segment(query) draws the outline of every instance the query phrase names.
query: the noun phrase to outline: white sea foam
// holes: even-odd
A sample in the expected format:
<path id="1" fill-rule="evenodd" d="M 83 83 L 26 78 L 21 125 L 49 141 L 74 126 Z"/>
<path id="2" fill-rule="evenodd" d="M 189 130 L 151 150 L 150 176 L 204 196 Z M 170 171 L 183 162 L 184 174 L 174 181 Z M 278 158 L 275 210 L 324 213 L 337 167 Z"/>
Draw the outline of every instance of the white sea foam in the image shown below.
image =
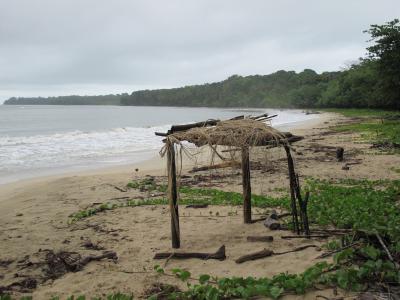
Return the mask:
<path id="1" fill-rule="evenodd" d="M 59 173 L 79 169 L 90 169 L 102 166 L 111 166 L 119 164 L 133 163 L 154 157 L 162 145 L 161 138 L 154 135 L 155 131 L 166 132 L 171 125 L 154 126 L 143 127 L 148 124 L 172 123 L 179 124 L 214 118 L 227 119 L 240 114 L 259 114 L 267 112 L 271 115 L 278 113 L 278 117 L 273 119 L 272 125 L 289 131 L 297 122 L 305 121 L 319 116 L 313 115 L 306 115 L 299 110 L 280 110 L 274 109 L 260 110 L 194 108 L 148 107 L 96 107 L 30 106 L 23 110 L 18 107 L 0 106 L 0 183 L 14 181 L 19 179 Z"/>
<path id="2" fill-rule="evenodd" d="M 79 163 L 83 161 L 91 162 L 98 161 L 105 163 L 118 161 L 114 156 L 121 155 L 126 157 L 134 153 L 149 151 L 155 153 L 160 148 L 161 138 L 154 135 L 154 131 L 167 131 L 170 125 L 144 128 L 124 127 L 126 128 L 116 128 L 106 131 L 93 131 L 89 132 L 75 131 L 45 135 L 22 136 L 12 137 L 8 136 L 0 137 L 0 174 L 9 171 L 18 171 L 50 166 L 54 167 Z"/>

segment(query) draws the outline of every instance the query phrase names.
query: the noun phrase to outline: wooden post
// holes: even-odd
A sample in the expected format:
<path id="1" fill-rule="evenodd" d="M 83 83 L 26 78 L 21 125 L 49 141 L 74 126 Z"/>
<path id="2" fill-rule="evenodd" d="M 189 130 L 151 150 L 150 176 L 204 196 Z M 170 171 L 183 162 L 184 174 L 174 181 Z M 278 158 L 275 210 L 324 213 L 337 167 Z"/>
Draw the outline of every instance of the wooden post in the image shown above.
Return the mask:
<path id="1" fill-rule="evenodd" d="M 171 218 L 171 226 L 172 248 L 180 248 L 180 237 L 179 220 L 179 216 L 177 198 L 177 188 L 176 175 L 175 152 L 174 145 L 168 138 L 166 142 L 167 150 L 167 160 L 168 182 L 168 193 L 169 203 Z"/>
<path id="2" fill-rule="evenodd" d="M 287 155 L 288 167 L 290 186 L 291 202 L 292 216 L 292 220 L 294 228 L 298 235 L 300 232 L 298 217 L 295 192 L 296 188 L 295 186 L 296 182 L 293 159 L 291 155 L 289 146 L 285 145 L 284 144 L 284 148 L 285 150 Z"/>
<path id="3" fill-rule="evenodd" d="M 243 197 L 243 207 L 244 223 L 251 223 L 252 216 L 251 215 L 251 191 L 250 170 L 249 151 L 249 147 L 243 147 L 242 150 L 242 175 Z"/>
<path id="4" fill-rule="evenodd" d="M 343 160 L 344 152 L 344 148 L 342 147 L 338 147 L 336 150 L 336 157 L 337 161 L 342 162 Z"/>

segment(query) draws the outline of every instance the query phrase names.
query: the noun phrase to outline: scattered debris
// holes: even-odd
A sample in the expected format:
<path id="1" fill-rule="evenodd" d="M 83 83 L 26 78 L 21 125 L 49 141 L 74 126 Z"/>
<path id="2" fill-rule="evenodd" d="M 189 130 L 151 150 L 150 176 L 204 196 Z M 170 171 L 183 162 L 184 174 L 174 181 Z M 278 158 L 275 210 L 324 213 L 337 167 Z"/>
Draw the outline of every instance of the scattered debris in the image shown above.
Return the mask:
<path id="1" fill-rule="evenodd" d="M 9 284 L 11 285 L 4 286 L 0 286 L 0 294 L 1 296 L 4 292 L 11 291 L 16 291 L 24 293 L 29 292 L 37 287 L 37 280 L 33 278 L 29 278 L 29 277 L 25 279 L 24 279 L 21 281 L 16 282 Z"/>
<path id="2" fill-rule="evenodd" d="M 247 239 L 248 242 L 272 242 L 273 240 L 273 236 L 248 236 Z"/>
<path id="3" fill-rule="evenodd" d="M 373 148 L 383 150 L 400 149 L 400 144 L 398 143 L 386 141 L 382 141 L 384 142 L 379 142 L 373 143 L 371 147 L 369 148 Z"/>
<path id="4" fill-rule="evenodd" d="M 79 253 L 75 252 L 71 252 L 63 251 L 56 253 L 52 250 L 44 250 L 47 251 L 45 260 L 46 266 L 44 270 L 48 278 L 55 279 L 60 277 L 66 273 L 71 272 L 76 272 L 82 270 L 84 267 L 86 265 L 92 261 L 98 261 L 104 259 L 111 259 L 115 262 L 117 261 L 118 257 L 116 253 L 112 251 L 106 251 L 102 254 L 97 256 L 93 255 L 82 257 Z"/>
<path id="5" fill-rule="evenodd" d="M 235 260 L 235 262 L 239 264 L 247 261 L 260 259 L 263 258 L 271 256 L 287 254 L 288 253 L 297 252 L 312 247 L 317 249 L 320 250 L 320 248 L 316 245 L 307 245 L 299 247 L 298 247 L 292 250 L 290 250 L 282 252 L 275 252 L 271 250 L 267 249 L 264 249 L 260 251 L 242 256 Z"/>
<path id="6" fill-rule="evenodd" d="M 192 173 L 200 171 L 204 171 L 213 169 L 217 169 L 230 167 L 234 167 L 238 168 L 240 167 L 240 163 L 235 161 L 225 161 L 227 162 L 223 162 L 223 163 L 206 166 L 198 167 L 194 167 L 193 169 L 188 172 L 191 173 Z"/>
<path id="7" fill-rule="evenodd" d="M 281 236 L 282 239 L 289 239 L 306 238 L 327 238 L 330 236 L 328 235 L 297 235 L 293 236 Z"/>
<path id="8" fill-rule="evenodd" d="M 104 250 L 104 247 L 97 245 L 99 244 L 95 244 L 90 240 L 86 240 L 82 245 L 84 248 L 94 250 Z"/>
<path id="9" fill-rule="evenodd" d="M 148 299 L 152 296 L 157 298 L 154 299 L 161 300 L 165 300 L 170 299 L 170 295 L 175 292 L 179 292 L 181 290 L 176 286 L 171 285 L 167 284 L 161 283 L 156 282 L 158 283 L 154 283 L 144 291 L 143 296 L 142 294 L 143 299 Z"/>
<path id="10" fill-rule="evenodd" d="M 225 246 L 223 245 L 214 253 L 206 253 L 190 252 L 184 253 L 186 252 L 172 252 L 160 253 L 156 253 L 153 259 L 172 259 L 170 258 L 182 259 L 197 258 L 205 260 L 212 259 L 220 260 L 224 260 L 226 259 L 225 250 Z"/>
<path id="11" fill-rule="evenodd" d="M 0 267 L 6 267 L 10 265 L 10 264 L 14 262 L 14 260 L 10 259 L 0 259 Z"/>
<path id="12" fill-rule="evenodd" d="M 242 256 L 235 260 L 235 262 L 239 264 L 247 261 L 254 260 L 271 256 L 275 253 L 271 250 L 267 249 L 263 249 L 263 250 L 253 253 Z"/>
<path id="13" fill-rule="evenodd" d="M 275 210 L 273 210 L 270 215 L 266 218 L 264 222 L 264 226 L 265 226 L 271 230 L 277 230 L 281 229 L 281 225 L 279 221 L 278 220 L 278 216 Z"/>
<path id="14" fill-rule="evenodd" d="M 196 208 L 194 209 L 201 208 L 207 208 L 208 206 L 208 204 L 190 204 L 185 206 L 187 207 L 185 208 Z"/>

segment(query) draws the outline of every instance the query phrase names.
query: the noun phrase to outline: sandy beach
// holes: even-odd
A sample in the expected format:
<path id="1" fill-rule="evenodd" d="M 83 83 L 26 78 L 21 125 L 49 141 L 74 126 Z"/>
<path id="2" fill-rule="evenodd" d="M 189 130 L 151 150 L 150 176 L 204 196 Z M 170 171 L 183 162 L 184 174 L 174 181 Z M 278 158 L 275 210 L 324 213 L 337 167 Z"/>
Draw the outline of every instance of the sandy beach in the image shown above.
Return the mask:
<path id="1" fill-rule="evenodd" d="M 241 207 L 213 206 L 197 209 L 180 206 L 182 251 L 214 252 L 222 245 L 226 245 L 226 261 L 188 259 L 184 260 L 154 261 L 153 257 L 156 252 L 171 251 L 169 207 L 163 205 L 126 207 L 106 211 L 70 224 L 69 215 L 105 203 L 120 203 L 129 199 L 142 199 L 164 196 L 126 187 L 127 183 L 150 175 L 157 183 L 166 184 L 165 160 L 157 156 L 151 160 L 132 165 L 45 177 L 21 181 L 0 186 L 0 287 L 10 285 L 28 278 L 37 278 L 37 285 L 14 289 L 14 293 L 32 295 L 38 299 L 48 299 L 55 294 L 63 299 L 70 295 L 105 295 L 111 292 L 133 293 L 136 298 L 144 297 L 145 291 L 157 283 L 167 283 L 183 287 L 185 286 L 175 278 L 157 275 L 152 268 L 157 264 L 165 265 L 165 269 L 180 268 L 188 269 L 195 277 L 205 273 L 217 276 L 272 276 L 281 272 L 298 273 L 315 264 L 319 251 L 315 248 L 237 265 L 234 260 L 244 254 L 267 248 L 277 251 L 289 250 L 298 246 L 312 244 L 320 247 L 327 240 L 321 239 L 308 240 L 304 239 L 288 240 L 280 239 L 285 231 L 270 231 L 260 222 L 248 225 L 243 224 Z M 338 179 L 342 178 L 389 179 L 399 178 L 399 174 L 390 169 L 395 165 L 400 166 L 400 155 L 373 155 L 369 144 L 361 142 L 358 134 L 349 133 L 339 134 L 331 129 L 335 125 L 352 121 L 336 114 L 324 113 L 321 117 L 289 129 L 292 133 L 304 136 L 304 140 L 294 144 L 294 158 L 301 180 L 310 177 L 322 179 Z M 283 149 L 274 148 L 270 150 L 252 149 L 251 160 L 263 166 L 252 170 L 252 193 L 263 195 L 275 195 L 288 187 L 287 166 Z M 241 177 L 238 169 L 234 168 L 190 173 L 192 167 L 209 164 L 209 158 L 204 152 L 196 162 L 185 157 L 182 170 L 183 179 L 198 187 L 211 187 L 227 191 L 241 192 Z M 114 251 L 118 257 L 117 261 L 105 259 L 91 262 L 78 272 L 68 272 L 58 278 L 46 278 L 41 263 L 50 250 L 76 252 L 83 256 L 98 255 L 106 251 Z M 332 151 L 322 150 L 321 145 L 345 148 L 345 161 L 337 162 Z M 273 243 L 248 243 L 245 238 L 250 235 L 273 235 Z M 289 299 L 314 299 L 317 294 L 332 295 L 333 289 L 309 293 L 305 296 L 285 296 Z M 210 180 L 210 173 L 222 175 L 218 180 Z M 266 214 L 265 210 L 254 208 L 253 214 Z M 348 170 L 343 169 L 345 162 L 360 162 L 349 166 Z M 204 175 L 202 180 L 195 179 L 195 175 Z"/>

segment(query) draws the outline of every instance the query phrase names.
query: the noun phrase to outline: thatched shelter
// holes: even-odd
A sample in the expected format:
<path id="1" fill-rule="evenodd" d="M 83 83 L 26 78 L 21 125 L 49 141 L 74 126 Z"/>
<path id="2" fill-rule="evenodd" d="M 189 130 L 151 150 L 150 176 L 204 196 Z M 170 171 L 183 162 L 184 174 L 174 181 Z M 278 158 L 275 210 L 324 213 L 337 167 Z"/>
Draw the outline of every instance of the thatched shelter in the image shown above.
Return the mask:
<path id="1" fill-rule="evenodd" d="M 207 120 L 207 121 L 183 125 L 175 125 L 166 133 L 156 133 L 156 135 L 165 137 L 164 141 L 165 145 L 163 151 L 167 156 L 168 182 L 168 193 L 171 217 L 172 246 L 175 248 L 180 248 L 180 241 L 179 218 L 175 155 L 175 145 L 185 141 L 193 144 L 199 147 L 206 145 L 210 146 L 212 150 L 216 152 L 216 146 L 223 146 L 239 148 L 241 151 L 241 161 L 243 193 L 243 207 L 244 223 L 251 223 L 251 193 L 249 147 L 263 146 L 267 149 L 273 147 L 277 147 L 281 146 L 285 148 L 288 160 L 290 187 L 292 202 L 292 211 L 294 227 L 299 233 L 296 204 L 296 185 L 298 191 L 298 181 L 294 169 L 293 160 L 291 156 L 289 144 L 302 139 L 302 137 L 293 135 L 287 132 L 281 132 L 265 123 L 275 116 L 264 115 L 252 117 L 239 116 L 228 120 Z"/>

